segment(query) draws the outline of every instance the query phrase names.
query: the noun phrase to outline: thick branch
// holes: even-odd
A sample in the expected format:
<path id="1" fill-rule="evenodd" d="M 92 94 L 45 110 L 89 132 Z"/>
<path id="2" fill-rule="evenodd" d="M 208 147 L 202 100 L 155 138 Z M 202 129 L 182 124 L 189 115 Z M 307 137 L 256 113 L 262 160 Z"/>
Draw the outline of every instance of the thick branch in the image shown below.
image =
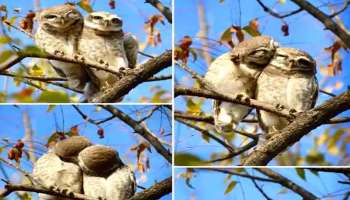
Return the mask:
<path id="1" fill-rule="evenodd" d="M 303 0 L 291 0 L 301 8 L 305 10 L 309 13 L 316 18 L 325 25 L 325 27 L 331 31 L 340 38 L 347 48 L 350 48 L 350 36 L 344 28 L 340 26 L 331 19 L 332 18 L 328 16 L 320 10 L 307 1 Z"/>
<path id="2" fill-rule="evenodd" d="M 161 12 L 170 24 L 172 23 L 172 13 L 171 9 L 165 6 L 158 0 L 145 0 L 145 3 L 149 3 L 150 4 Z"/>
<path id="3" fill-rule="evenodd" d="M 292 181 L 276 172 L 275 172 L 268 168 L 256 168 L 258 171 L 276 181 L 283 186 L 297 193 L 304 198 L 302 199 L 305 200 L 314 200 L 318 199 L 315 195 L 310 192 L 306 190 L 302 187 L 298 185 Z"/>
<path id="4" fill-rule="evenodd" d="M 172 65 L 172 52 L 173 51 L 169 50 L 157 57 L 149 60 L 137 68 L 132 70 L 121 78 L 107 93 L 100 94 L 87 101 L 95 103 L 104 102 L 112 102 L 127 94 L 127 93 L 138 85 L 144 82 L 155 74 L 168 67 Z"/>
<path id="5" fill-rule="evenodd" d="M 350 109 L 350 91 L 347 91 L 342 94 L 327 101 L 321 105 L 313 109 L 299 114 L 295 120 L 290 124 L 286 127 L 277 133 L 271 138 L 263 144 L 257 149 L 249 155 L 243 163 L 243 165 L 257 165 L 259 166 L 268 164 L 272 159 L 287 148 L 287 147 L 292 145 L 298 141 L 312 130 L 325 123 L 330 119 L 342 112 Z"/>
<path id="6" fill-rule="evenodd" d="M 199 122 L 203 122 L 214 125 L 214 119 L 212 116 L 208 116 L 196 115 L 182 112 L 178 111 L 175 111 L 174 116 L 177 118 L 185 119 Z M 327 121 L 325 124 L 334 124 L 350 122 L 350 117 L 335 117 L 337 118 L 333 118 Z M 258 123 L 258 120 L 256 119 L 244 119 L 240 122 L 251 123 Z"/>
<path id="7" fill-rule="evenodd" d="M 167 194 L 171 193 L 172 189 L 172 177 L 170 177 L 166 179 L 158 183 L 157 183 L 150 188 L 147 189 L 141 192 L 136 193 L 134 196 L 127 200 L 143 200 L 158 199 Z"/>
<path id="8" fill-rule="evenodd" d="M 175 87 L 175 97 L 182 95 L 193 96 L 202 97 L 220 100 L 248 106 L 251 107 L 260 109 L 268 111 L 278 115 L 286 118 L 290 120 L 294 118 L 290 113 L 285 110 L 287 109 L 279 110 L 273 106 L 267 104 L 263 102 L 260 102 L 254 99 L 250 99 L 249 101 L 244 101 L 240 99 L 234 98 L 224 95 L 217 93 L 212 92 L 207 90 L 191 88 L 191 89 L 179 87 Z"/>
<path id="9" fill-rule="evenodd" d="M 5 184 L 5 189 L 1 194 L 0 192 L 0 197 L 5 197 L 9 195 L 11 193 L 15 191 L 24 191 L 31 192 L 42 193 L 56 196 L 61 197 L 78 200 L 97 200 L 86 196 L 85 195 L 76 193 L 72 194 L 67 194 L 61 193 L 38 186 L 28 185 L 22 184 L 24 185 L 17 185 L 7 184 L 6 186 Z"/>
<path id="10" fill-rule="evenodd" d="M 169 163 L 172 163 L 172 155 L 170 151 L 166 149 L 155 135 L 147 129 L 142 126 L 135 120 L 128 116 L 128 115 L 124 113 L 120 110 L 112 106 L 108 105 L 106 106 L 101 106 L 105 109 L 128 125 L 135 130 L 135 132 L 142 136 L 143 137 L 155 148 L 157 152 L 163 156 Z"/>
<path id="11" fill-rule="evenodd" d="M 350 174 L 350 168 L 335 168 L 331 167 L 333 168 L 329 167 L 314 167 L 310 168 L 303 168 L 306 169 L 314 171 L 325 172 L 339 173 L 346 174 Z"/>

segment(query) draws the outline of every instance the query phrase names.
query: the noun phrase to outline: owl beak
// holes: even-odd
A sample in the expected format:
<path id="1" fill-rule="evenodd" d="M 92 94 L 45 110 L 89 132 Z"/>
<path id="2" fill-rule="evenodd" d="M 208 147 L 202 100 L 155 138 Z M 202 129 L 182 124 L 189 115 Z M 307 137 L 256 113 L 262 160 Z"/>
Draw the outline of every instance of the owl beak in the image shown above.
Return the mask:
<path id="1" fill-rule="evenodd" d="M 65 24 L 65 20 L 62 16 L 62 18 L 60 18 L 60 22 L 62 25 Z"/>
<path id="2" fill-rule="evenodd" d="M 104 22 L 104 26 L 107 27 L 111 24 L 110 23 L 109 20 L 105 20 Z"/>

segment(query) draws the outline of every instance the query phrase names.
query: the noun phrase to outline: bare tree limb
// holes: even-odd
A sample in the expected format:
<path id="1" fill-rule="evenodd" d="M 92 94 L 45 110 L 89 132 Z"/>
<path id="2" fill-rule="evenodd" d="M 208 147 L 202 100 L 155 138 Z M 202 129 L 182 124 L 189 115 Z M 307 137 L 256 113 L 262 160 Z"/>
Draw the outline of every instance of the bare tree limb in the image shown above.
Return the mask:
<path id="1" fill-rule="evenodd" d="M 112 102 L 122 97 L 127 94 L 127 93 L 138 85 L 144 82 L 150 78 L 155 74 L 168 67 L 172 65 L 172 51 L 168 50 L 156 58 L 150 59 L 145 63 L 138 67 L 129 71 L 131 72 L 125 75 L 109 90 L 90 99 L 88 101 L 93 103 L 108 102 Z"/>
<path id="2" fill-rule="evenodd" d="M 342 168 L 326 167 L 307 167 L 303 169 L 313 170 L 311 171 L 326 172 L 340 173 L 345 174 L 350 174 L 350 168 Z"/>
<path id="3" fill-rule="evenodd" d="M 302 198 L 303 196 L 303 200 L 314 200 L 318 199 L 317 196 L 306 190 L 302 187 L 298 185 L 292 181 L 276 172 L 268 168 L 256 168 L 256 170 L 270 178 L 276 181 L 281 185 L 295 192 L 301 196 Z"/>
<path id="4" fill-rule="evenodd" d="M 163 15 L 171 25 L 172 21 L 172 13 L 171 9 L 165 6 L 158 0 L 145 0 L 145 3 L 149 3 L 150 4 L 157 9 L 159 9 L 157 10 L 163 14 Z"/>
<path id="5" fill-rule="evenodd" d="M 291 0 L 297 5 L 304 10 L 305 10 L 310 14 L 316 18 L 325 25 L 325 27 L 331 31 L 341 39 L 344 44 L 347 48 L 350 48 L 350 36 L 344 28 L 340 26 L 335 22 L 328 16 L 320 10 L 313 5 L 307 1 L 303 0 Z"/>
<path id="6" fill-rule="evenodd" d="M 195 115 L 178 111 L 175 111 L 174 116 L 177 118 L 185 119 L 199 122 L 203 122 L 211 124 L 214 124 L 214 118 L 211 116 Z M 327 121 L 325 124 L 334 124 L 350 122 L 350 117 L 335 117 L 337 118 L 333 118 Z M 244 119 L 240 122 L 249 123 L 258 123 L 258 120 L 256 119 Z"/>
<path id="7" fill-rule="evenodd" d="M 172 177 L 168 177 L 170 178 L 165 179 L 162 181 L 158 183 L 157 183 L 150 188 L 147 189 L 141 192 L 136 193 L 133 197 L 132 197 L 127 200 L 143 200 L 158 199 L 167 194 L 171 193 L 172 189 Z"/>
<path id="8" fill-rule="evenodd" d="M 257 183 L 256 180 L 252 179 L 252 181 L 255 186 L 258 190 L 265 198 L 267 200 L 272 200 L 265 192 Z"/>
<path id="9" fill-rule="evenodd" d="M 192 96 L 203 97 L 207 98 L 220 100 L 248 106 L 251 107 L 260 109 L 268 111 L 291 120 L 294 118 L 292 114 L 285 109 L 279 110 L 273 106 L 267 104 L 263 102 L 260 102 L 254 99 L 249 99 L 249 101 L 245 101 L 235 98 L 230 97 L 219 93 L 215 93 L 207 90 L 191 88 L 191 89 L 179 87 L 175 87 L 175 97 L 182 95 Z"/>
<path id="10" fill-rule="evenodd" d="M 350 91 L 346 91 L 340 95 L 329 100 L 317 107 L 308 111 L 298 114 L 297 118 L 286 127 L 275 134 L 268 140 L 257 149 L 253 152 L 243 161 L 243 165 L 250 165 L 259 166 L 268 164 L 272 159 L 287 148 L 295 143 L 300 140 L 303 136 L 307 134 L 312 130 L 326 122 L 330 119 L 342 112 L 350 109 Z"/>
<path id="11" fill-rule="evenodd" d="M 346 0 L 343 6 L 342 7 L 342 8 L 330 15 L 328 16 L 331 18 L 332 18 L 340 14 L 346 10 L 350 4 L 350 0 Z"/>
<path id="12" fill-rule="evenodd" d="M 257 1 L 261 7 L 262 7 L 264 11 L 270 14 L 270 15 L 275 17 L 278 18 L 282 19 L 296 14 L 304 10 L 301 8 L 298 9 L 290 12 L 286 14 L 282 15 L 274 11 L 263 3 L 262 2 L 261 0 L 257 0 Z"/>
<path id="13" fill-rule="evenodd" d="M 136 133 L 137 133 L 143 137 L 155 148 L 157 152 L 163 156 L 169 163 L 172 163 L 172 155 L 170 151 L 164 147 L 158 138 L 151 132 L 147 129 L 142 126 L 136 121 L 120 110 L 112 106 L 108 105 L 101 105 L 101 107 L 108 111 L 115 116 L 132 128 L 134 129 Z"/>
<path id="14" fill-rule="evenodd" d="M 63 197 L 76 200 L 96 200 L 98 199 L 91 198 L 86 196 L 82 194 L 77 193 L 69 194 L 61 193 L 53 190 L 47 189 L 43 187 L 30 185 L 22 184 L 24 185 L 19 185 L 7 184 L 6 186 L 5 184 L 5 189 L 1 194 L 0 192 L 0 197 L 5 197 L 15 191 L 24 191 L 31 192 L 42 193 L 56 196 L 61 197 Z"/>

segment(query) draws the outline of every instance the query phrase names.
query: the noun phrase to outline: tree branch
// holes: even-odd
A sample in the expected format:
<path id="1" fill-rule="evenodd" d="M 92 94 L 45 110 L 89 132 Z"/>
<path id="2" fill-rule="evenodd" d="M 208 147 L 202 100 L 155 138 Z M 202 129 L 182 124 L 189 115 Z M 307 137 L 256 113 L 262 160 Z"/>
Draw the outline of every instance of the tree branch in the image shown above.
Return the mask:
<path id="1" fill-rule="evenodd" d="M 318 199 L 315 195 L 310 192 L 306 190 L 302 187 L 298 185 L 292 181 L 276 172 L 275 172 L 268 168 L 256 168 L 256 170 L 270 178 L 276 181 L 281 185 L 297 193 L 304 198 L 302 199 L 305 200 L 314 200 Z"/>
<path id="2" fill-rule="evenodd" d="M 167 194 L 171 193 L 172 189 L 172 177 L 170 177 L 166 179 L 158 183 L 157 183 L 150 188 L 147 189 L 141 192 L 136 193 L 133 197 L 132 197 L 127 200 L 143 200 L 158 199 Z"/>
<path id="3" fill-rule="evenodd" d="M 150 4 L 154 7 L 160 12 L 163 14 L 163 15 L 171 25 L 172 23 L 172 13 L 171 9 L 165 6 L 158 0 L 145 0 L 145 3 L 149 3 Z"/>
<path id="4" fill-rule="evenodd" d="M 282 19 L 293 15 L 298 13 L 302 11 L 304 10 L 301 8 L 300 8 L 296 10 L 292 11 L 289 13 L 282 15 L 276 12 L 275 12 L 263 3 L 262 2 L 261 0 L 257 0 L 257 1 L 261 7 L 262 7 L 264 11 L 270 14 L 271 16 Z"/>
<path id="5" fill-rule="evenodd" d="M 237 98 L 233 98 L 219 93 L 215 93 L 207 90 L 191 88 L 191 89 L 179 87 L 175 87 L 175 97 L 182 95 L 192 96 L 203 97 L 207 98 L 220 100 L 228 102 L 230 102 L 247 106 L 251 107 L 268 111 L 291 120 L 294 118 L 291 114 L 290 112 L 286 111 L 286 109 L 279 110 L 273 106 L 267 104 L 263 102 L 260 102 L 254 99 L 249 99 L 249 101 L 244 101 Z"/>
<path id="6" fill-rule="evenodd" d="M 7 184 L 6 186 L 5 184 L 5 189 L 1 194 L 0 192 L 0 197 L 5 197 L 15 191 L 24 191 L 31 192 L 42 193 L 56 196 L 61 197 L 78 200 L 96 200 L 98 199 L 91 198 L 86 196 L 82 194 L 77 193 L 69 194 L 61 193 L 53 190 L 47 189 L 43 187 L 30 185 L 26 184 L 21 185 L 17 185 Z"/>
<path id="7" fill-rule="evenodd" d="M 243 165 L 257 165 L 259 166 L 268 164 L 272 159 L 287 148 L 287 147 L 292 145 L 298 141 L 312 130 L 325 123 L 330 119 L 342 112 L 350 109 L 350 91 L 346 91 L 340 95 L 329 100 L 317 107 L 308 111 L 300 113 L 295 120 L 286 127 L 275 134 L 272 137 L 253 152 L 243 161 Z"/>
<path id="8" fill-rule="evenodd" d="M 330 18 L 332 18 L 340 14 L 347 9 L 350 4 L 350 0 L 346 0 L 344 4 L 341 9 L 340 9 L 336 12 L 332 13 L 334 14 L 329 15 Z"/>
<path id="9" fill-rule="evenodd" d="M 310 3 L 304 0 L 291 0 L 301 8 L 305 10 L 309 13 L 316 18 L 325 25 L 325 27 L 331 31 L 340 38 L 347 48 L 350 48 L 350 36 L 344 28 L 340 26 L 331 19 L 332 18 L 328 16 L 320 10 L 314 6 Z"/>
<path id="10" fill-rule="evenodd" d="M 155 135 L 147 129 L 142 126 L 135 120 L 130 117 L 126 114 L 124 113 L 120 110 L 112 106 L 108 105 L 101 105 L 101 107 L 108 111 L 115 116 L 121 120 L 129 126 L 134 129 L 136 133 L 137 133 L 147 140 L 156 150 L 159 154 L 160 154 L 170 163 L 172 163 L 172 155 L 170 151 L 166 149 Z"/>
<path id="11" fill-rule="evenodd" d="M 147 62 L 136 68 L 131 70 L 119 80 L 117 82 L 110 90 L 101 94 L 98 94 L 94 97 L 87 101 L 94 103 L 107 102 L 112 102 L 122 97 L 127 94 L 127 93 L 138 85 L 144 82 L 150 78 L 155 74 L 168 67 L 172 65 L 172 50 L 168 50 L 156 58 L 150 59 Z"/>

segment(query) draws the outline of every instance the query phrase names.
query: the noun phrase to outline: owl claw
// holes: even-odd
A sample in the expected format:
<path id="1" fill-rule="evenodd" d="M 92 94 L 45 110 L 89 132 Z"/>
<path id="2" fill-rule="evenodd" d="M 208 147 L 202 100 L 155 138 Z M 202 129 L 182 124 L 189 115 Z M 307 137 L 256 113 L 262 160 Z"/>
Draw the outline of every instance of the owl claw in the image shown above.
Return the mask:
<path id="1" fill-rule="evenodd" d="M 55 50 L 54 53 L 54 55 L 60 56 L 64 56 L 64 52 L 59 50 Z"/>
<path id="2" fill-rule="evenodd" d="M 82 55 L 76 54 L 75 53 L 74 58 L 75 60 L 83 62 L 85 61 L 85 59 Z"/>
<path id="3" fill-rule="evenodd" d="M 278 103 L 279 104 L 276 104 L 275 108 L 279 111 L 283 111 L 281 110 L 285 109 L 285 106 Z"/>
<path id="4" fill-rule="evenodd" d="M 299 113 L 294 109 L 290 109 L 289 112 L 290 115 L 295 116 L 297 115 L 295 114 Z"/>

